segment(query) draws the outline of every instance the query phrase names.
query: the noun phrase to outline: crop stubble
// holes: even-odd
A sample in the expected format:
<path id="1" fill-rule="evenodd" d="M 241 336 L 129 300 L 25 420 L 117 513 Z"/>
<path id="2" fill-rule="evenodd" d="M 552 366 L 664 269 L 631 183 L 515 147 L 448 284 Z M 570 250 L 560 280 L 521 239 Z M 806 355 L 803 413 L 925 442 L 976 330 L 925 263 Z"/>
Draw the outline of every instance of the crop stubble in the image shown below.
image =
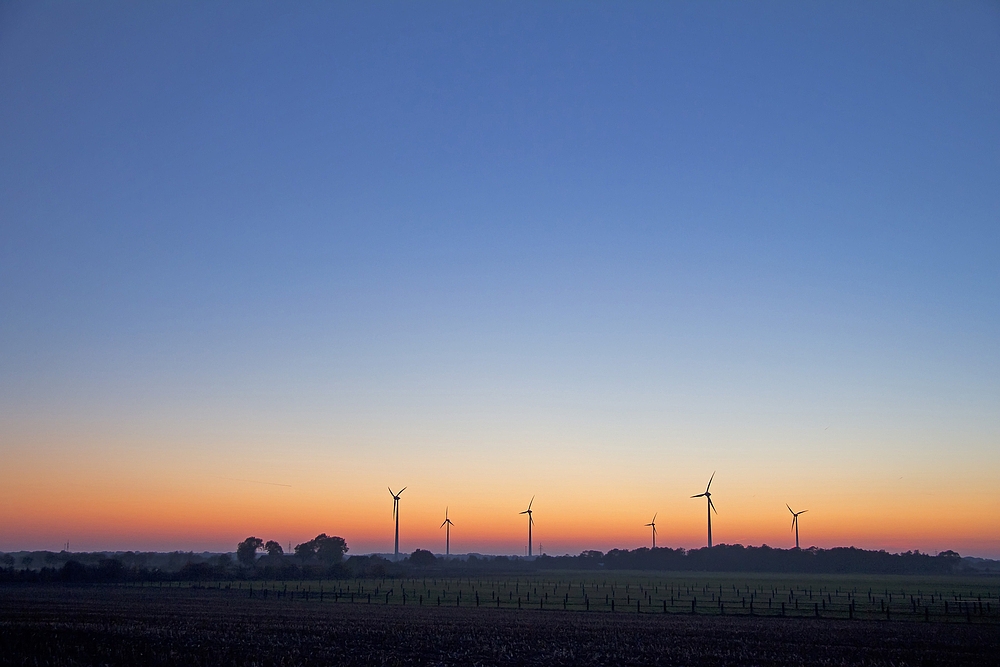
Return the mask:
<path id="1" fill-rule="evenodd" d="M 13 587 L 0 588 L 0 664 L 7 665 L 387 665 L 805 665 L 945 665 L 1000 664 L 1000 632 L 995 625 L 920 624 L 877 621 L 590 613 L 509 609 L 330 604 L 301 601 L 269 601 L 232 590 L 99 587 Z"/>

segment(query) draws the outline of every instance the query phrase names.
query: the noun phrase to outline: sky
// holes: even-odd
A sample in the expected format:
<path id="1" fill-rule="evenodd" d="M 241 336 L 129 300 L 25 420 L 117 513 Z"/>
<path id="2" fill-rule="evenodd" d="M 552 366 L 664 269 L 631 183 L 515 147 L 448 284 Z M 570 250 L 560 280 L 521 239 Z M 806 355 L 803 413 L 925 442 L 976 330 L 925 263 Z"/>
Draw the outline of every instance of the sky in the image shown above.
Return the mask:
<path id="1" fill-rule="evenodd" d="M 378 3 L 176 2 L 0 2 L 0 527 L 0 549 L 230 551 L 249 534 L 293 546 L 322 532 L 345 537 L 353 554 L 393 550 L 392 490 L 401 488 L 400 551 L 444 551 L 443 519 L 449 509 L 452 552 L 523 554 L 528 542 L 524 510 L 534 496 L 534 550 L 552 554 L 649 546 L 649 522 L 656 513 L 658 546 L 696 548 L 706 544 L 704 489 L 712 473 L 714 542 L 794 547 L 787 504 L 800 511 L 801 544 L 1000 556 L 1000 5 L 972 2 Z"/>

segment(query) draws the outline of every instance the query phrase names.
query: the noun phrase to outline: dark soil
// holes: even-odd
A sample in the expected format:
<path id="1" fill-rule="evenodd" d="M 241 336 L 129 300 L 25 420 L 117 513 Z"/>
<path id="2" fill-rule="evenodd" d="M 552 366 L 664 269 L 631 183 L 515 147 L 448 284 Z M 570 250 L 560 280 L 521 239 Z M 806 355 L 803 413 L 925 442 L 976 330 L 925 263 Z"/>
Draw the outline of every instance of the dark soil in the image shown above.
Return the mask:
<path id="1" fill-rule="evenodd" d="M 0 665 L 203 665 L 240 667 L 282 665 L 984 665 L 1000 664 L 1000 626 L 982 625 L 768 618 L 743 618 L 457 608 L 429 608 L 248 599 L 237 591 L 104 587 L 0 586 Z"/>

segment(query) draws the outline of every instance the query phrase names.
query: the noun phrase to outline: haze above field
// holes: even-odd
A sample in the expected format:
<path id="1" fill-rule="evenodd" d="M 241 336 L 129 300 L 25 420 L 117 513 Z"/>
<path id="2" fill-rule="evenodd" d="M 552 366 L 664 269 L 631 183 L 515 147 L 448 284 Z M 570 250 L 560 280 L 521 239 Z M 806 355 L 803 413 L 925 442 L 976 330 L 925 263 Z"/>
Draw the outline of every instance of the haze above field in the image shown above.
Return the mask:
<path id="1" fill-rule="evenodd" d="M 787 503 L 798 512 L 802 546 L 961 552 L 962 556 L 1000 557 L 1000 122 L 1000 10 L 995 3 L 672 3 L 601 6 L 553 4 L 1 3 L 0 8 L 0 451 L 0 549 L 226 551 L 249 534 L 294 545 L 322 532 L 345 537 L 354 554 L 393 549 L 392 488 L 408 487 L 400 501 L 400 551 L 444 551 L 444 508 L 450 508 L 452 553 L 523 553 L 528 539 L 524 508 L 535 495 L 533 541 L 554 554 L 649 545 L 648 522 L 657 513 L 657 546 L 692 548 L 706 544 L 704 488 L 712 472 L 714 542 L 793 547 Z"/>

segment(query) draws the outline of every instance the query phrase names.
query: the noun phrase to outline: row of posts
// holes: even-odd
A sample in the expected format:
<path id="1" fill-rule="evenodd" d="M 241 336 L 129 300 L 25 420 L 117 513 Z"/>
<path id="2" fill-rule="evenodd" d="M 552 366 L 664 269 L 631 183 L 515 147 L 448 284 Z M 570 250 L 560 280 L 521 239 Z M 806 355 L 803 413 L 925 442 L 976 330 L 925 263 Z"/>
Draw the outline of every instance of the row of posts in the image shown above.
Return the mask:
<path id="1" fill-rule="evenodd" d="M 282 590 L 273 590 L 274 595 L 279 599 L 286 595 L 291 602 L 295 599 L 295 591 L 288 592 L 286 584 Z M 891 620 L 893 614 L 883 598 L 880 602 L 880 608 L 887 620 Z M 968 622 L 972 622 L 972 608 L 977 604 L 973 602 L 964 604 Z M 605 603 L 613 613 L 616 609 L 616 599 L 606 596 Z M 853 600 L 848 605 L 848 617 L 853 620 L 855 613 L 855 604 Z M 300 599 L 309 602 L 310 592 L 307 588 L 299 592 Z M 718 601 L 719 615 L 725 615 L 725 603 L 720 597 Z M 691 599 L 691 615 L 697 614 L 697 597 Z M 259 590 L 259 595 L 266 600 L 271 589 L 265 587 Z M 321 586 L 319 592 L 313 594 L 321 603 L 324 599 L 325 591 Z M 930 608 L 924 605 L 923 610 L 924 621 L 930 621 Z M 821 619 L 820 603 L 814 603 L 814 616 Z M 390 600 L 394 593 L 394 588 L 385 593 L 385 604 L 389 604 Z M 749 614 L 754 616 L 754 599 L 752 595 L 749 601 Z M 642 599 L 636 598 L 636 613 L 642 613 Z M 786 616 L 786 603 L 781 601 L 780 616 Z M 662 599 L 662 613 L 668 613 L 667 600 Z M 585 595 L 584 601 L 586 610 L 590 610 L 590 597 Z M 562 609 L 568 609 L 568 592 L 562 602 Z M 539 609 L 545 609 L 545 597 L 539 597 Z M 248 597 L 253 598 L 255 594 L 252 583 L 248 589 Z M 917 613 L 917 603 L 911 596 L 912 612 Z M 474 592 L 476 608 L 480 606 L 479 592 Z M 333 591 L 334 600 L 338 602 L 341 595 L 340 591 Z M 945 616 L 949 615 L 949 602 L 944 600 Z M 983 615 L 983 602 L 978 602 L 978 615 Z M 461 606 L 461 590 L 456 597 L 456 606 Z M 402 603 L 405 607 L 407 601 L 407 594 L 402 592 Z M 418 595 L 418 605 L 423 606 L 424 595 Z M 351 592 L 344 596 L 349 595 L 351 603 L 355 602 L 355 593 Z M 517 608 L 522 609 L 522 597 L 517 597 Z M 495 600 L 497 609 L 501 604 L 501 598 L 498 594 Z M 370 604 L 372 599 L 372 593 L 368 592 L 366 601 Z M 439 595 L 436 599 L 436 605 L 441 606 L 441 599 Z M 990 613 L 990 603 L 986 602 L 986 613 Z M 742 605 L 746 609 L 747 599 L 743 598 Z M 670 607 L 674 608 L 674 597 L 670 601 Z M 826 608 L 825 599 L 822 603 L 824 612 Z M 796 609 L 800 608 L 796 599 Z"/>

